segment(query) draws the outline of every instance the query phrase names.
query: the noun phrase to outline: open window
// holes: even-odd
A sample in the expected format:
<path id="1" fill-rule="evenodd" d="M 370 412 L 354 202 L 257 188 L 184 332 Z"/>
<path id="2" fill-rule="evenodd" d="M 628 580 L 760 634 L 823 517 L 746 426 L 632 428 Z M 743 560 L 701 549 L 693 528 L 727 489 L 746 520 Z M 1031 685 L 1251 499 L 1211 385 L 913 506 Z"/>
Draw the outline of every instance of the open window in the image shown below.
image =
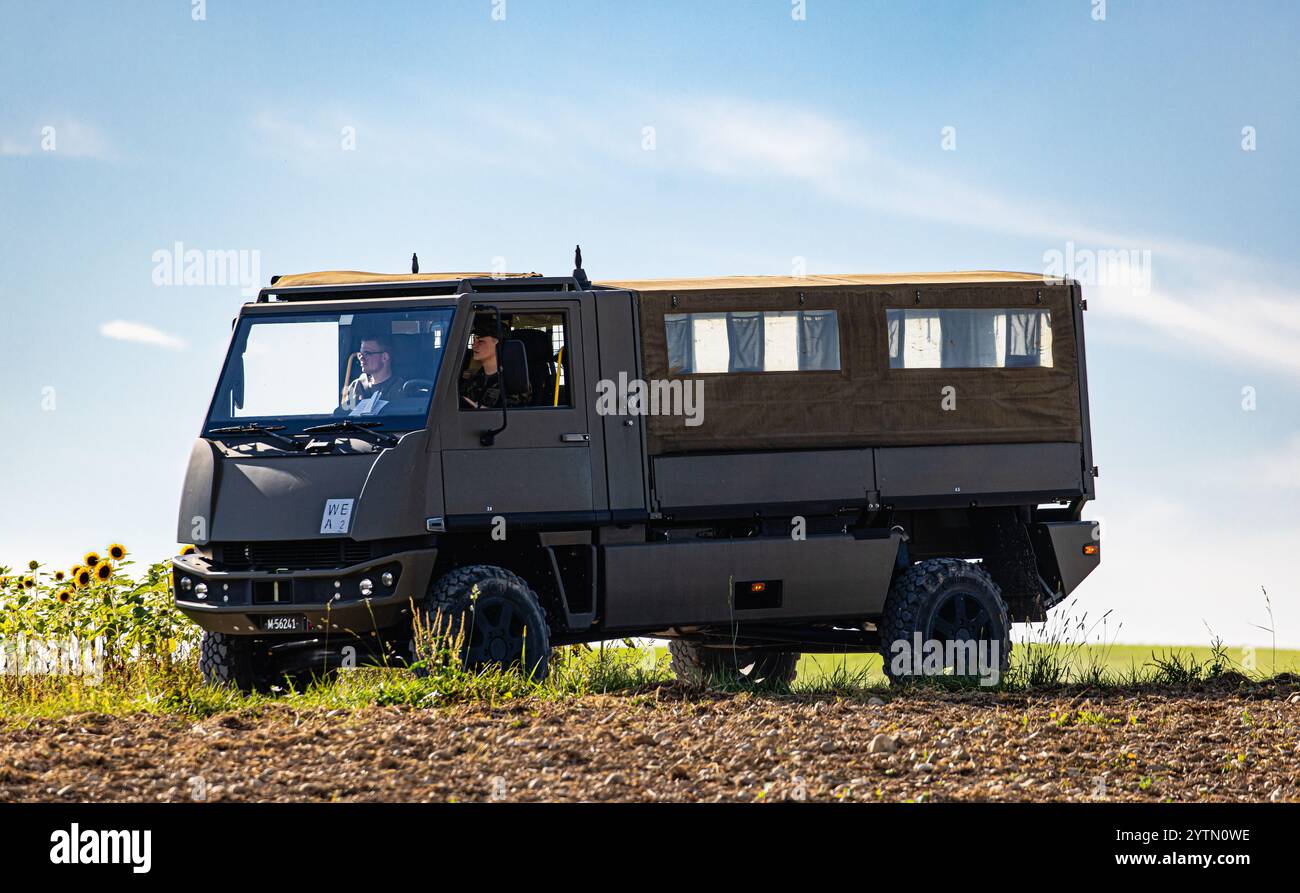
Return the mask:
<path id="1" fill-rule="evenodd" d="M 670 375 L 807 371 L 838 371 L 840 367 L 839 329 L 837 312 L 833 310 L 807 311 L 747 311 L 665 314 L 664 319 Z"/>
<path id="2" fill-rule="evenodd" d="M 935 368 L 1004 368 L 1053 366 L 1051 316 L 1048 309 L 948 309 L 898 308 L 886 310 L 890 367 L 897 369 Z"/>
<path id="3" fill-rule="evenodd" d="M 526 389 L 520 387 L 510 408 L 532 409 L 573 408 L 573 396 L 570 392 L 569 319 L 565 311 L 543 311 L 534 313 L 501 315 L 505 345 L 498 345 L 498 357 L 504 361 L 508 357 L 517 357 L 526 370 Z M 471 382 L 483 366 L 484 348 L 475 353 L 475 339 L 473 335 L 466 347 L 461 377 L 463 383 Z M 461 409 L 472 408 L 463 399 Z"/>

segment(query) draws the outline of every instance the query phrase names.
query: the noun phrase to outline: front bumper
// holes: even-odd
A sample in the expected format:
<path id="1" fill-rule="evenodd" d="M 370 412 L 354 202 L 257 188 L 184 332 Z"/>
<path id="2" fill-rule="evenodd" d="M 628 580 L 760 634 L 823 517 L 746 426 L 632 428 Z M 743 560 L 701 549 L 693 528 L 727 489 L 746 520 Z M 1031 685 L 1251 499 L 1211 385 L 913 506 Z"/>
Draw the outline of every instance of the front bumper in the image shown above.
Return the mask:
<path id="1" fill-rule="evenodd" d="M 173 577 L 176 607 L 205 630 L 237 635 L 283 636 L 296 634 L 337 633 L 369 637 L 409 623 L 412 603 L 425 595 L 438 550 L 424 549 L 397 553 L 343 568 L 265 571 L 227 570 L 197 553 L 173 558 Z M 305 618 L 305 628 L 282 631 L 267 628 L 268 618 Z M 369 597 L 361 594 L 360 583 L 368 579 L 372 584 Z M 392 585 L 383 584 L 385 573 L 392 574 Z"/>

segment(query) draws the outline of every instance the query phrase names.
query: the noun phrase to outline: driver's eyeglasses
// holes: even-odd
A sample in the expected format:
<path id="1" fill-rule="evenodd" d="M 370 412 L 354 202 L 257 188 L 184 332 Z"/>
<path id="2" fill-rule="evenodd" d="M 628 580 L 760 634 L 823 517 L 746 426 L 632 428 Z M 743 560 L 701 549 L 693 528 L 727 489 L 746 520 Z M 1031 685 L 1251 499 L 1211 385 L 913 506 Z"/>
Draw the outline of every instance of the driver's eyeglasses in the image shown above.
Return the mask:
<path id="1" fill-rule="evenodd" d="M 357 357 L 361 359 L 378 356 L 387 352 L 388 351 L 357 351 Z"/>

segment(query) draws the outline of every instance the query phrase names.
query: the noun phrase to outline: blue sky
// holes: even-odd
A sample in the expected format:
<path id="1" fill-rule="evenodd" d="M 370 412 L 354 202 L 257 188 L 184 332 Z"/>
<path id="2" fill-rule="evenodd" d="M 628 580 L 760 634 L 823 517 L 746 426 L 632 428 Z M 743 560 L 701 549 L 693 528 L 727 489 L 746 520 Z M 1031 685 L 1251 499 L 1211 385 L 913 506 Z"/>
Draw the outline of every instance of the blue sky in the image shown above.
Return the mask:
<path id="1" fill-rule="evenodd" d="M 1293 249 L 1300 219 L 1300 62 L 1300 13 L 1291 3 L 1108 2 L 1099 22 L 1092 2 L 944 3 L 806 1 L 806 20 L 792 18 L 792 2 L 507 2 L 498 21 L 491 0 L 414 4 L 207 2 L 198 22 L 189 2 L 29 4 L 0 0 L 0 299 L 12 336 L 0 362 L 9 435 L 0 442 L 0 563 L 70 562 L 86 548 L 120 538 L 144 560 L 169 554 L 185 458 L 211 395 L 240 285 L 157 286 L 154 252 L 187 249 L 257 252 L 260 276 L 320 269 L 402 270 L 416 250 L 425 269 L 568 270 L 574 242 L 580 242 L 593 278 L 790 272 L 797 257 L 813 272 L 1044 268 L 1048 251 L 1149 251 L 1150 286 L 1110 275 L 1086 284 L 1093 415 L 1106 560 L 1081 591 L 1075 616 L 1103 614 L 1122 641 L 1207 642 L 1207 625 L 1231 644 L 1269 642 L 1261 585 L 1271 593 L 1279 642 L 1300 645 L 1300 610 L 1291 554 L 1300 544 L 1300 300 Z"/>

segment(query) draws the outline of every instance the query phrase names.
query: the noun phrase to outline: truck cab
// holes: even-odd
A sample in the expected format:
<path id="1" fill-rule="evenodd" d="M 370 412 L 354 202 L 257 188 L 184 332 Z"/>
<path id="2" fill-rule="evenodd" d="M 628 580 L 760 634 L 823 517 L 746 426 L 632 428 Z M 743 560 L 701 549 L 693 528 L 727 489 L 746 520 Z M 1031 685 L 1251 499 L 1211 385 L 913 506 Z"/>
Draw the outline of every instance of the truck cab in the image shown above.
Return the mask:
<path id="1" fill-rule="evenodd" d="M 178 539 L 193 546 L 174 560 L 176 605 L 205 629 L 202 664 L 207 678 L 252 689 L 285 674 L 326 671 L 358 661 L 409 662 L 416 631 L 436 618 L 449 623 L 470 663 L 519 663 L 543 674 L 551 646 L 635 635 L 669 637 L 678 673 L 695 676 L 747 669 L 787 682 L 801 650 L 886 650 L 922 601 L 918 632 L 1009 646 L 1010 622 L 1043 618 L 1099 561 L 1099 535 L 1079 514 L 1093 493 L 1079 286 L 1024 274 L 959 274 L 969 278 L 833 277 L 590 283 L 579 267 L 573 276 L 323 273 L 278 277 L 238 314 L 213 400 L 189 460 L 178 520 Z M 956 409 L 942 409 L 942 380 L 955 382 Z M 486 379 L 496 383 L 492 402 L 472 388 Z"/>

